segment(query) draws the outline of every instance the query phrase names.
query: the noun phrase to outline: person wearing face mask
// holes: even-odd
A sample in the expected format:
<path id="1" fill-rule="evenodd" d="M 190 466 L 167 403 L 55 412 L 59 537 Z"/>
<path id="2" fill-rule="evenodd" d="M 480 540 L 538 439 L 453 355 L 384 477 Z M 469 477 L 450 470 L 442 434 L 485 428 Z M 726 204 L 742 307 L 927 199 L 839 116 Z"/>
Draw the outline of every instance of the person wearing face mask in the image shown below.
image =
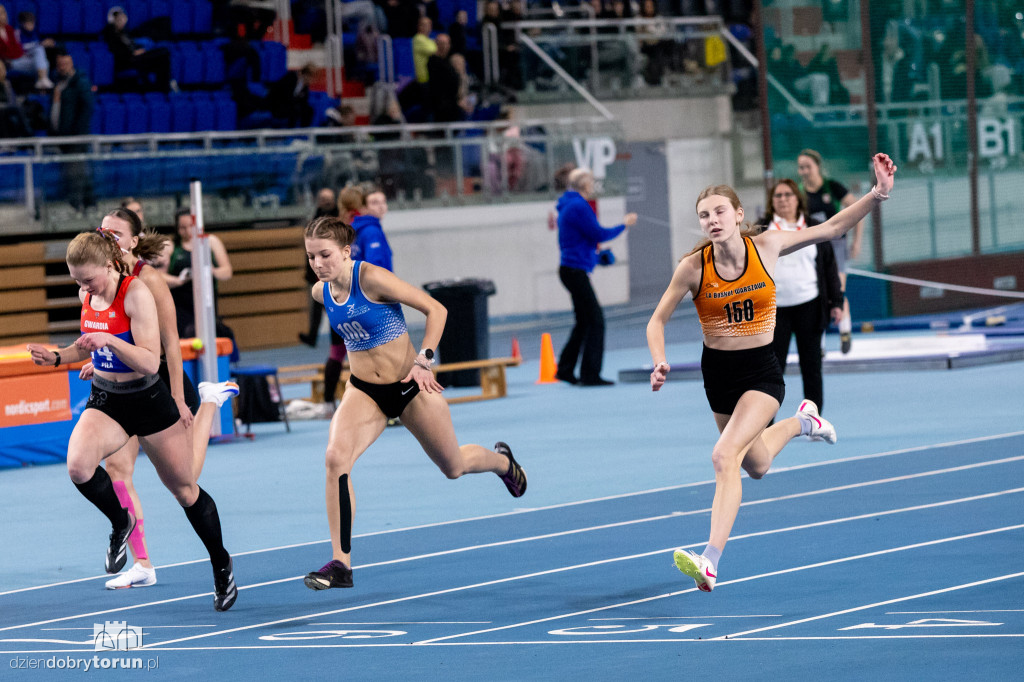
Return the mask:
<path id="1" fill-rule="evenodd" d="M 791 338 L 795 336 L 803 386 L 803 395 L 815 403 L 820 411 L 824 412 L 821 340 L 830 320 L 837 323 L 842 317 L 843 295 L 831 242 L 825 242 L 809 246 L 779 258 L 774 275 L 777 307 L 773 346 L 780 367 L 785 371 Z M 764 230 L 801 231 L 820 223 L 807 217 L 806 198 L 793 180 L 784 179 L 776 182 L 765 200 L 770 210 L 758 223 Z"/>

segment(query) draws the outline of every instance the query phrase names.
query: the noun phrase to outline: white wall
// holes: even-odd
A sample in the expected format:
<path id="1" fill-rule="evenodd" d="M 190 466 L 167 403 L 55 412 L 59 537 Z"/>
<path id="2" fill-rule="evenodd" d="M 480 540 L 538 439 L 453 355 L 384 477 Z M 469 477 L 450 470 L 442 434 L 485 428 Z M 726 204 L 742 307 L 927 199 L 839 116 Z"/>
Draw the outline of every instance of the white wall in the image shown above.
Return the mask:
<path id="1" fill-rule="evenodd" d="M 439 280 L 463 278 L 480 278 L 493 280 L 498 292 L 488 300 L 488 315 L 498 316 L 571 310 L 571 300 L 558 279 L 559 255 L 557 232 L 548 229 L 548 216 L 554 202 L 538 202 L 389 212 L 382 222 L 393 251 L 395 272 L 404 280 L 416 286 Z M 605 306 L 629 301 L 627 241 L 621 237 L 611 242 L 616 258 L 616 265 L 594 269 L 593 282 L 599 299 Z M 625 212 L 625 201 L 623 196 L 599 199 L 599 215 L 602 226 L 612 226 L 620 223 Z M 410 322 L 419 321 L 413 310 L 409 317 Z"/>

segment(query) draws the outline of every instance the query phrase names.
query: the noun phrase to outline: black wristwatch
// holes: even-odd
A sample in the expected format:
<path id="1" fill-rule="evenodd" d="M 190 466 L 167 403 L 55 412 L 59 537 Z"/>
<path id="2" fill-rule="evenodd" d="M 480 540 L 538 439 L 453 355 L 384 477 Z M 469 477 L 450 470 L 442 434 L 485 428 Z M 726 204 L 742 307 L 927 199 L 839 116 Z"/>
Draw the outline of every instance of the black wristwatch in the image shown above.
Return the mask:
<path id="1" fill-rule="evenodd" d="M 430 364 L 432 364 L 434 360 L 434 353 L 433 349 L 429 348 L 424 348 L 420 350 L 420 355 L 423 355 Z"/>

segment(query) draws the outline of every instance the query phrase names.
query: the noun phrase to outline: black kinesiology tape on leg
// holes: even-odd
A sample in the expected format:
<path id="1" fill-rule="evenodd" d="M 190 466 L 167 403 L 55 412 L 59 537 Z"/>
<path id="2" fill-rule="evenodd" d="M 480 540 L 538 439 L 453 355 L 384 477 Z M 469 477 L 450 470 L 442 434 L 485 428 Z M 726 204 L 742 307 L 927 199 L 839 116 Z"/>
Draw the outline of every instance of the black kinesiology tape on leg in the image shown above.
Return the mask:
<path id="1" fill-rule="evenodd" d="M 208 551 L 214 568 L 218 569 L 226 567 L 230 559 L 229 553 L 223 546 L 220 520 L 215 501 L 200 487 L 198 497 L 193 505 L 184 508 L 185 513 L 192 526 Z"/>
<path id="2" fill-rule="evenodd" d="M 128 512 L 122 507 L 118 499 L 110 478 L 104 468 L 97 466 L 92 478 L 84 483 L 75 483 L 76 487 L 82 495 L 99 509 L 111 522 L 114 527 L 120 529 L 127 527 L 129 520 Z"/>
<path id="3" fill-rule="evenodd" d="M 348 475 L 345 474 L 339 477 L 339 500 L 340 522 L 340 542 L 341 550 L 347 554 L 351 552 L 352 520 L 351 498 L 350 497 L 348 481 Z"/>
<path id="4" fill-rule="evenodd" d="M 324 402 L 330 402 L 334 400 L 340 380 L 343 368 L 341 362 L 329 357 L 325 364 L 324 371 Z"/>

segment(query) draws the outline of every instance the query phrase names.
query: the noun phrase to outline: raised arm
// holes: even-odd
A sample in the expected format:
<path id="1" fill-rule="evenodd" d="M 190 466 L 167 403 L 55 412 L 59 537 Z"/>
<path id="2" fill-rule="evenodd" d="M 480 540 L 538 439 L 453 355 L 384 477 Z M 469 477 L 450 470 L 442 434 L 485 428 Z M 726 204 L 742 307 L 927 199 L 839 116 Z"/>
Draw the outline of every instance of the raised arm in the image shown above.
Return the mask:
<path id="1" fill-rule="evenodd" d="M 804 230 L 792 231 L 769 230 L 756 237 L 758 243 L 777 250 L 778 255 L 785 255 L 813 243 L 819 243 L 838 238 L 854 227 L 869 214 L 875 205 L 887 199 L 894 186 L 894 175 L 897 169 L 893 161 L 885 153 L 878 153 L 873 157 L 873 161 L 876 183 L 869 192 L 822 224 Z"/>

